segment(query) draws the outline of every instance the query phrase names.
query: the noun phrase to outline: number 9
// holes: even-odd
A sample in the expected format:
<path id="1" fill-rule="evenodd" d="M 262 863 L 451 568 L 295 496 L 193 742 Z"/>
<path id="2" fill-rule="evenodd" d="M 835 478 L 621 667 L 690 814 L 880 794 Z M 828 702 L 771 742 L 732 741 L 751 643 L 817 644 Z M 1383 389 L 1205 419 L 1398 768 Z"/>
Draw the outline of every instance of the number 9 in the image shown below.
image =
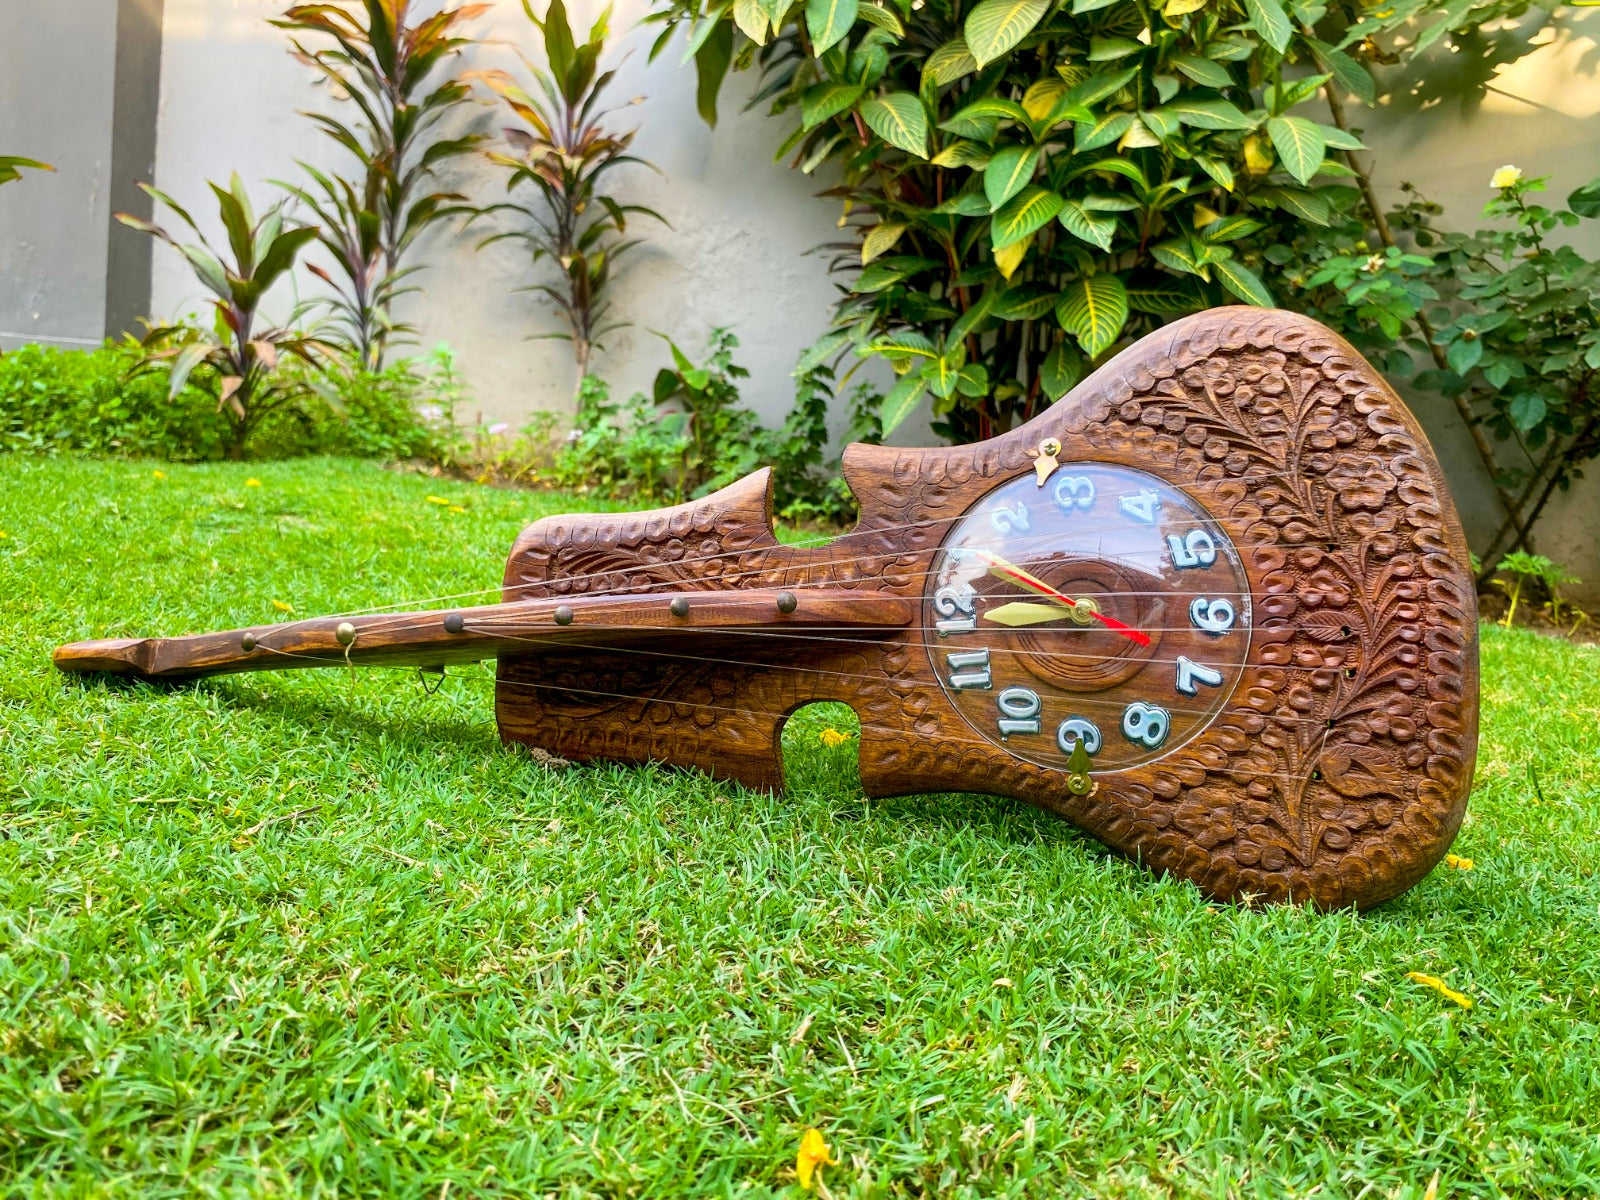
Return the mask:
<path id="1" fill-rule="evenodd" d="M 1126 707 L 1122 720 L 1122 731 L 1128 739 L 1149 749 L 1156 749 L 1164 743 L 1170 730 L 1170 716 L 1167 710 L 1137 700 Z"/>

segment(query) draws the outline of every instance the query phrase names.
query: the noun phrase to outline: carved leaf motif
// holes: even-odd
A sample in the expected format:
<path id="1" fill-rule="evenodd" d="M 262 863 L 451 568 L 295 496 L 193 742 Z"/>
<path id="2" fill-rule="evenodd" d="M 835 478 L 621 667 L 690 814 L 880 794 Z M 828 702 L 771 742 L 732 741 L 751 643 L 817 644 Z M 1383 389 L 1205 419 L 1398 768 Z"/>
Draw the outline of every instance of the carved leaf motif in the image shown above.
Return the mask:
<path id="1" fill-rule="evenodd" d="M 1356 617 L 1334 612 L 1314 611 L 1307 614 L 1299 620 L 1299 631 L 1318 643 L 1329 643 L 1346 641 L 1357 635 Z"/>
<path id="2" fill-rule="evenodd" d="M 1394 791 L 1388 761 L 1378 754 L 1357 752 L 1349 750 L 1329 751 L 1320 761 L 1324 779 L 1333 790 L 1348 798 L 1358 799 L 1387 794 Z"/>

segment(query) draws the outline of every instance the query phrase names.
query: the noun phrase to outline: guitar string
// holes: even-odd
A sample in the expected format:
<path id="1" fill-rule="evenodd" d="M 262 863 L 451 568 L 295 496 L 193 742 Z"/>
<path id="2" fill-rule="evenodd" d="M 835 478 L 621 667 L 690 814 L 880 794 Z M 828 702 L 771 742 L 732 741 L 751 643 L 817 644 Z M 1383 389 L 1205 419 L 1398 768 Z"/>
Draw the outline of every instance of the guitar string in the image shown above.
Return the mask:
<path id="1" fill-rule="evenodd" d="M 510 592 L 520 592 L 605 578 L 635 570 L 664 566 L 682 567 L 751 555 L 770 555 L 787 550 L 824 549 L 852 536 L 873 536 L 957 523 L 973 513 L 983 498 L 963 512 L 953 516 L 864 528 L 860 525 L 832 540 L 817 542 L 761 545 L 690 556 L 661 563 L 620 564 L 607 569 L 506 586 L 502 585 L 346 610 L 327 616 L 346 617 L 377 614 L 398 609 Z M 764 565 L 716 577 L 722 581 L 778 571 L 815 571 L 826 564 L 798 563 Z M 1281 541 L 1240 542 L 1229 540 L 1235 550 L 1309 545 L 1347 547 L 1361 543 L 1312 539 L 1300 543 Z M 666 589 L 692 584 L 694 580 L 652 580 L 607 592 L 614 596 L 657 588 Z M 1124 519 L 1114 524 L 1082 527 L 1072 530 L 1068 537 L 1140 528 L 1142 523 Z M 911 548 L 868 555 L 856 555 L 842 561 L 858 564 L 921 554 L 929 551 Z M 1162 527 L 1191 527 L 1218 523 L 1212 516 L 1190 516 L 1179 519 L 1164 519 Z M 1064 535 L 1043 533 L 1019 541 L 1060 540 Z M 827 586 L 832 580 L 799 582 L 792 587 Z M 699 532 L 691 529 L 679 539 L 693 540 Z M 1254 478 L 1279 478 L 1283 472 L 1272 472 Z M 1252 477 L 1238 476 L 1230 481 L 1242 482 Z M 573 519 L 591 514 L 566 514 Z M 285 627 L 300 623 L 286 621 Z"/>
<path id="2" fill-rule="evenodd" d="M 595 653 L 616 653 L 689 662 L 811 674 L 826 678 L 857 679 L 882 682 L 883 676 L 792 664 L 728 659 L 721 656 L 695 655 L 684 652 L 620 646 L 583 647 L 573 645 L 560 638 L 529 635 L 491 634 L 487 635 L 522 644 L 552 647 L 574 654 Z M 868 649 L 872 644 L 850 637 L 815 637 L 775 630 L 769 636 L 784 640 L 801 640 L 842 643 L 856 649 Z M 321 665 L 336 665 L 341 659 L 258 646 L 258 651 Z M 1124 661 L 1124 656 L 1047 652 L 1033 657 L 1073 659 L 1079 661 Z M 1124 702 L 1087 696 L 1073 696 L 1073 703 L 1106 707 L 1125 707 Z M 1213 710 L 1160 705 L 1169 712 L 1189 716 L 1209 716 Z M 1327 725 L 1323 719 L 1273 716 L 1272 720 L 1294 724 Z M 672 704 L 679 701 L 658 696 L 634 695 L 625 697 L 636 701 Z M 946 694 L 945 689 L 936 681 L 911 683 L 903 685 Z M 1126 662 L 1176 664 L 1176 659 L 1141 659 L 1129 657 Z M 1285 664 L 1277 669 L 1288 671 L 1336 670 Z M 389 664 L 351 664 L 369 668 L 412 670 L 408 667 L 391 668 Z M 931 649 L 945 643 L 901 643 L 896 644 Z M 612 629 L 660 630 L 654 626 L 628 627 L 608 626 Z M 1029 652 L 1002 648 L 999 652 L 1021 656 Z M 764 636 L 766 631 L 738 631 L 747 636 Z"/>
<path id="3" fill-rule="evenodd" d="M 625 693 L 609 692 L 598 689 L 549 684 L 529 684 L 495 679 L 481 675 L 452 675 L 448 678 L 472 685 L 534 691 L 542 690 L 628 702 L 657 702 L 680 708 L 730 713 L 751 717 L 764 717 L 785 721 L 794 713 L 760 709 L 752 709 L 680 699 L 662 700 Z M 1208 774 L 1224 774 L 1245 780 L 1280 779 L 1297 784 L 1305 781 L 1305 775 L 1288 772 L 1267 772 L 1185 763 Z M 954 743 L 994 750 L 997 743 L 988 739 L 951 733 L 938 738 L 942 744 Z M 917 737 L 916 730 L 859 721 L 858 728 L 864 732 L 882 733 L 900 737 Z M 1143 763 L 1090 772 L 1091 778 L 1158 763 L 1160 755 Z M 1040 764 L 1016 754 L 1023 761 L 1046 770 L 1064 769 Z M 1191 737 L 1166 754 L 1182 749 Z M 1328 733 L 1325 727 L 1322 745 L 1326 744 Z M 1311 777 L 1316 778 L 1320 775 L 1314 770 Z M 1197 736 L 1204 730 L 1197 730 L 1193 736 Z M 1102 731 L 1102 747 L 1106 736 Z M 391 668 L 405 671 L 410 668 Z M 1149 749 L 1161 750 L 1160 746 Z"/>
<path id="4" fill-rule="evenodd" d="M 580 592 L 575 596 L 525 597 L 503 603 L 520 603 L 553 599 L 617 598 L 649 594 L 648 589 L 688 592 L 738 591 L 737 587 L 709 588 L 694 585 L 711 581 L 726 584 L 751 577 L 805 568 L 758 566 L 699 579 L 655 580 L 591 594 Z M 531 582 L 506 588 L 495 588 L 410 602 L 414 604 L 428 604 L 442 600 L 551 587 L 626 573 L 630 570 L 659 564 L 639 564 L 638 567 L 620 566 L 604 571 Z M 392 612 L 394 608 L 407 607 L 407 601 L 397 605 L 387 605 L 284 622 L 268 627 L 275 632 L 288 632 L 313 621 L 338 619 L 355 616 L 392 616 L 397 626 L 414 616 L 416 612 Z M 1117 596 L 1158 596 L 1189 600 L 1204 598 L 1243 598 L 1254 593 L 1208 587 L 1204 591 L 1176 592 L 1165 589 L 1122 589 L 1102 594 Z M 1045 533 L 1010 539 L 1007 544 L 1014 554 L 1037 543 L 1059 544 L 1064 538 L 1136 527 L 1125 523 L 1100 529 L 1076 530 L 1069 534 Z M 841 584 L 864 582 L 870 577 L 847 577 L 841 578 L 820 578 L 786 585 L 782 588 L 790 592 L 833 588 L 849 592 Z M 842 559 L 843 564 L 858 565 L 879 560 L 910 557 L 924 552 L 902 550 Z M 942 564 L 927 570 L 895 574 L 897 582 L 908 585 L 938 574 L 944 569 Z M 877 589 L 862 588 L 859 595 L 844 595 L 833 598 L 836 602 L 877 600 L 882 597 Z M 1128 562 L 1126 555 L 1083 555 L 1086 560 L 1113 562 L 1142 571 Z M 677 560 L 673 565 L 735 555 L 766 552 L 772 548 L 763 547 L 756 550 L 733 551 L 696 560 Z M 372 631 L 380 631 L 394 626 L 374 623 L 367 628 Z M 1229 543 L 1237 548 L 1241 543 Z"/>

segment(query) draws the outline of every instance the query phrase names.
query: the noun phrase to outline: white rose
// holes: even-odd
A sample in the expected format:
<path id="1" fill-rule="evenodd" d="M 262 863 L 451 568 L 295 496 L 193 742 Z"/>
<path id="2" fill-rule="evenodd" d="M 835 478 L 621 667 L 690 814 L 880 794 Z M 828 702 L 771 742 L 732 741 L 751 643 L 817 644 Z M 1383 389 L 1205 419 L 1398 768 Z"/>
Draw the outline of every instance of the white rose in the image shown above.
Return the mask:
<path id="1" fill-rule="evenodd" d="M 1513 165 L 1507 164 L 1496 170 L 1491 178 L 1490 186 L 1495 189 L 1505 189 L 1511 187 L 1521 180 L 1523 173 L 1521 169 Z"/>

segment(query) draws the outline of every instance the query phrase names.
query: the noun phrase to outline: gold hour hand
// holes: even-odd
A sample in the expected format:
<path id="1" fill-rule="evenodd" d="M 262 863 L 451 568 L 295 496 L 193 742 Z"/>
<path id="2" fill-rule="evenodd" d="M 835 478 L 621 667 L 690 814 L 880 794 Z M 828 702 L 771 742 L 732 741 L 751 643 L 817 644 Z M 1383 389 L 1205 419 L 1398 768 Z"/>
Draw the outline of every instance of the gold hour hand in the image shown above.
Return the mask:
<path id="1" fill-rule="evenodd" d="M 982 615 L 986 620 L 1014 628 L 1059 621 L 1074 621 L 1080 624 L 1084 623 L 1073 610 L 1060 605 L 1024 602 L 1010 602 L 984 611 Z"/>

